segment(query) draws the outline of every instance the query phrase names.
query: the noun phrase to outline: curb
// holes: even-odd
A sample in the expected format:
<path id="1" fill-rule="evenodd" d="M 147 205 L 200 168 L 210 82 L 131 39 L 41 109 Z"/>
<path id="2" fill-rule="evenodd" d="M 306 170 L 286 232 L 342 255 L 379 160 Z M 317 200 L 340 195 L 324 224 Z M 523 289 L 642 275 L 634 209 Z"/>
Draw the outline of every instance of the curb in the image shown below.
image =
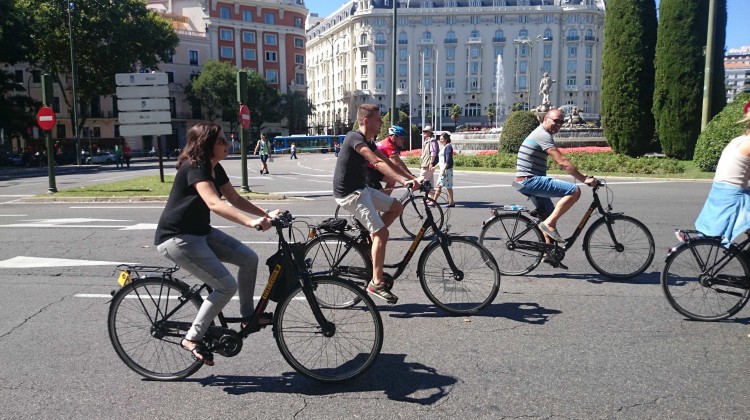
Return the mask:
<path id="1" fill-rule="evenodd" d="M 165 203 L 169 197 L 165 196 L 139 196 L 117 197 L 56 197 L 50 193 L 50 196 L 38 196 L 21 198 L 18 202 L 33 203 Z M 299 201 L 298 197 L 288 197 L 284 195 L 266 194 L 241 194 L 241 196 L 251 201 Z"/>

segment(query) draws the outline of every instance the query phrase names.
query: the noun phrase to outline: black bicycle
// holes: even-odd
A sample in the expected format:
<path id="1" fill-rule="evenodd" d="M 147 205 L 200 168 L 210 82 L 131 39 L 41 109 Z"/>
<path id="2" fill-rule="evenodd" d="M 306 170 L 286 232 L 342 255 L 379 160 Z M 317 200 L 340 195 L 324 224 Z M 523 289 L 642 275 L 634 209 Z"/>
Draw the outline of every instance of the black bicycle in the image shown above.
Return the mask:
<path id="1" fill-rule="evenodd" d="M 421 198 L 425 219 L 401 262 L 383 267 L 397 270 L 392 274 L 384 273 L 385 280 L 390 284 L 403 273 L 429 228 L 435 233 L 432 240 L 424 249 L 419 258 L 417 272 L 423 291 L 436 306 L 452 314 L 463 315 L 476 313 L 491 303 L 498 293 L 500 282 L 500 271 L 491 253 L 473 239 L 449 234 L 439 229 L 432 214 L 431 200 L 428 196 L 430 185 L 426 182 L 419 186 L 424 195 L 415 195 L 410 191 L 412 197 Z M 354 227 L 348 225 L 347 219 L 331 219 L 318 226 L 312 226 L 309 235 L 312 239 L 308 242 L 305 251 L 306 265 L 315 273 L 353 281 L 364 287 L 372 278 L 371 241 L 369 232 L 354 218 Z M 344 306 L 356 302 L 340 302 Z"/>
<path id="2" fill-rule="evenodd" d="M 648 228 L 635 218 L 619 213 L 612 212 L 613 195 L 604 180 L 598 180 L 599 184 L 593 188 L 593 200 L 574 232 L 561 246 L 558 242 L 546 243 L 541 230 L 537 225 L 543 220 L 538 217 L 536 210 L 529 210 L 524 206 L 506 206 L 491 209 L 492 217 L 484 222 L 479 241 L 493 252 L 502 273 L 509 275 L 520 275 L 528 273 L 535 269 L 543 260 L 556 268 L 568 269 L 562 262 L 566 253 L 573 245 L 596 209 L 602 215 L 588 229 L 584 236 L 582 245 L 587 260 L 596 271 L 611 279 L 630 279 L 644 272 L 653 260 L 655 249 L 654 240 Z M 607 205 L 605 210 L 597 194 L 599 187 L 604 187 L 607 193 Z"/>
<path id="3" fill-rule="evenodd" d="M 750 262 L 746 251 L 750 243 L 750 233 L 746 232 L 748 238 L 738 244 L 732 243 L 725 247 L 720 237 L 705 236 L 694 230 L 677 230 L 676 235 L 680 243 L 669 250 L 661 276 L 661 286 L 670 305 L 681 314 L 693 320 L 706 321 L 713 321 L 725 319 L 739 312 L 747 303 L 750 296 Z"/>
<path id="4" fill-rule="evenodd" d="M 281 232 L 292 223 L 292 216 L 287 212 L 273 221 L 279 240 L 279 251 L 267 261 L 271 272 L 268 283 L 250 319 L 225 317 L 221 312 L 205 334 L 204 342 L 209 351 L 228 357 L 236 356 L 242 349 L 243 339 L 263 328 L 259 323 L 270 300 L 278 302 L 272 318 L 273 331 L 278 347 L 286 361 L 298 372 L 317 381 L 331 383 L 342 382 L 359 376 L 372 366 L 380 352 L 383 340 L 383 326 L 379 312 L 369 296 L 358 285 L 330 276 L 312 276 L 304 267 L 302 256 L 305 244 L 289 244 Z M 118 355 L 128 367 L 144 377 L 157 380 L 182 380 L 194 373 L 204 365 L 180 347 L 180 342 L 191 326 L 204 299 L 203 294 L 212 290 L 206 284 L 190 286 L 172 276 L 180 267 L 159 267 L 122 265 L 119 281 L 123 287 L 113 295 L 108 316 L 109 337 Z M 331 302 L 356 301 L 354 305 L 320 305 L 319 301 Z M 248 323 L 237 331 L 227 326 L 233 324 Z"/>

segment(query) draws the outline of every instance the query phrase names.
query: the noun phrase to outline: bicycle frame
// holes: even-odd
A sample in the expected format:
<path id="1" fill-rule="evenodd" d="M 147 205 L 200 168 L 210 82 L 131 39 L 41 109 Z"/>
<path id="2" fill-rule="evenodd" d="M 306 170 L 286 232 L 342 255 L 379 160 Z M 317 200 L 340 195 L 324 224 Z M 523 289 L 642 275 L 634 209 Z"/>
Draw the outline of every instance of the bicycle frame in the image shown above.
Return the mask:
<path id="1" fill-rule="evenodd" d="M 597 193 L 599 186 L 593 188 L 593 197 L 590 205 L 584 214 L 573 233 L 565 240 L 565 244 L 561 246 L 555 240 L 551 243 L 520 240 L 513 239 L 521 237 L 536 227 L 536 225 L 542 220 L 535 217 L 535 223 L 528 226 L 520 232 L 512 235 L 513 242 L 516 242 L 516 247 L 529 250 L 540 250 L 546 252 L 560 247 L 564 251 L 571 249 L 577 239 L 580 235 L 596 209 L 604 218 L 608 218 L 613 214 L 620 214 L 618 213 L 611 213 L 611 206 L 608 205 L 606 211 L 603 207 Z M 607 229 L 617 248 L 623 246 L 618 243 L 610 224 L 607 222 Z M 501 210 L 493 209 L 492 212 L 494 219 Z M 512 212 L 520 213 L 522 212 L 531 213 L 527 210 L 517 210 Z"/>
<path id="2" fill-rule="evenodd" d="M 721 238 L 706 237 L 702 236 L 698 238 L 691 238 L 691 234 L 700 234 L 700 232 L 693 230 L 677 230 L 675 233 L 679 241 L 688 246 L 700 269 L 703 274 L 700 280 L 701 284 L 708 287 L 715 285 L 721 285 L 742 288 L 750 288 L 750 280 L 743 278 L 729 278 L 726 276 L 718 276 L 714 273 L 721 272 L 734 258 L 743 258 L 741 253 L 750 243 L 750 232 L 747 232 L 748 238 L 738 244 L 731 244 L 727 247 L 716 248 L 724 250 L 724 255 L 710 267 L 708 264 L 694 248 L 691 243 L 696 240 L 705 238 L 710 239 L 714 239 L 720 242 Z M 724 293 L 736 295 L 734 292 L 716 289 L 720 293 Z M 680 247 L 678 246 L 671 248 L 667 257 Z M 711 259 L 712 255 L 708 255 L 706 259 Z"/>

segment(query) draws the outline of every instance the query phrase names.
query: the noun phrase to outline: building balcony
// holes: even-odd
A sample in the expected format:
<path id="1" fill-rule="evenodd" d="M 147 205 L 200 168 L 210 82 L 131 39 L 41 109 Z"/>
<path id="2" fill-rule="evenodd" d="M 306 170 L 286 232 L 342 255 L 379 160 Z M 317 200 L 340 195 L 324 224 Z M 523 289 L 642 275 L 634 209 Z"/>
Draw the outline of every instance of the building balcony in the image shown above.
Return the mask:
<path id="1" fill-rule="evenodd" d="M 375 43 L 377 45 L 384 45 L 388 42 L 385 40 L 376 40 Z"/>
<path id="2" fill-rule="evenodd" d="M 496 43 L 502 43 L 506 42 L 506 38 L 504 37 L 493 37 L 493 42 Z"/>
<path id="3" fill-rule="evenodd" d="M 584 85 L 583 88 L 584 91 L 594 91 L 599 89 L 595 86 L 591 85 Z"/>
<path id="4" fill-rule="evenodd" d="M 384 95 L 386 94 L 386 90 L 381 88 L 382 89 L 375 88 L 377 89 L 373 89 L 372 94 L 375 95 Z"/>
<path id="5" fill-rule="evenodd" d="M 456 89 L 454 88 L 443 88 L 443 93 L 446 94 L 454 94 L 456 93 Z"/>
<path id="6" fill-rule="evenodd" d="M 586 36 L 585 38 L 584 36 L 584 41 L 587 42 L 597 42 L 597 38 L 593 36 Z"/>
<path id="7" fill-rule="evenodd" d="M 580 39 L 580 37 L 578 36 L 566 36 L 565 41 L 568 42 L 578 42 Z"/>
<path id="8" fill-rule="evenodd" d="M 568 92 L 573 92 L 578 91 L 578 87 L 575 85 L 565 85 L 564 88 L 565 91 Z"/>
<path id="9" fill-rule="evenodd" d="M 408 44 L 408 40 L 398 40 L 398 44 L 400 45 L 404 45 Z"/>
<path id="10" fill-rule="evenodd" d="M 409 94 L 409 90 L 408 89 L 404 89 L 401 88 L 397 89 L 397 95 L 407 95 Z"/>
<path id="11" fill-rule="evenodd" d="M 444 39 L 444 43 L 447 44 L 454 44 L 458 42 L 458 39 L 454 38 L 450 38 L 452 39 Z"/>
<path id="12" fill-rule="evenodd" d="M 432 39 L 421 39 L 418 41 L 418 45 L 432 45 L 434 44 L 434 40 Z"/>
<path id="13" fill-rule="evenodd" d="M 467 44 L 483 43 L 482 42 L 482 38 L 480 37 L 471 37 L 467 39 Z"/>

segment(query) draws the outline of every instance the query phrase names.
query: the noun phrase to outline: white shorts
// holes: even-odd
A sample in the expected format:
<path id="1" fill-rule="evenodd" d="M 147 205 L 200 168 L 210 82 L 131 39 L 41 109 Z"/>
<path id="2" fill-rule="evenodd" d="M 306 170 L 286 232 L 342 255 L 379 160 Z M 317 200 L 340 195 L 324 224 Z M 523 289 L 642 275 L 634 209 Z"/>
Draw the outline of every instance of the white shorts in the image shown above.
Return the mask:
<path id="1" fill-rule="evenodd" d="M 396 199 L 370 187 L 366 187 L 363 189 L 357 190 L 343 198 L 335 198 L 336 203 L 346 210 L 353 214 L 356 219 L 365 226 L 370 233 L 375 233 L 385 226 L 380 216 L 379 212 L 385 212 L 389 210 L 396 200 Z"/>

